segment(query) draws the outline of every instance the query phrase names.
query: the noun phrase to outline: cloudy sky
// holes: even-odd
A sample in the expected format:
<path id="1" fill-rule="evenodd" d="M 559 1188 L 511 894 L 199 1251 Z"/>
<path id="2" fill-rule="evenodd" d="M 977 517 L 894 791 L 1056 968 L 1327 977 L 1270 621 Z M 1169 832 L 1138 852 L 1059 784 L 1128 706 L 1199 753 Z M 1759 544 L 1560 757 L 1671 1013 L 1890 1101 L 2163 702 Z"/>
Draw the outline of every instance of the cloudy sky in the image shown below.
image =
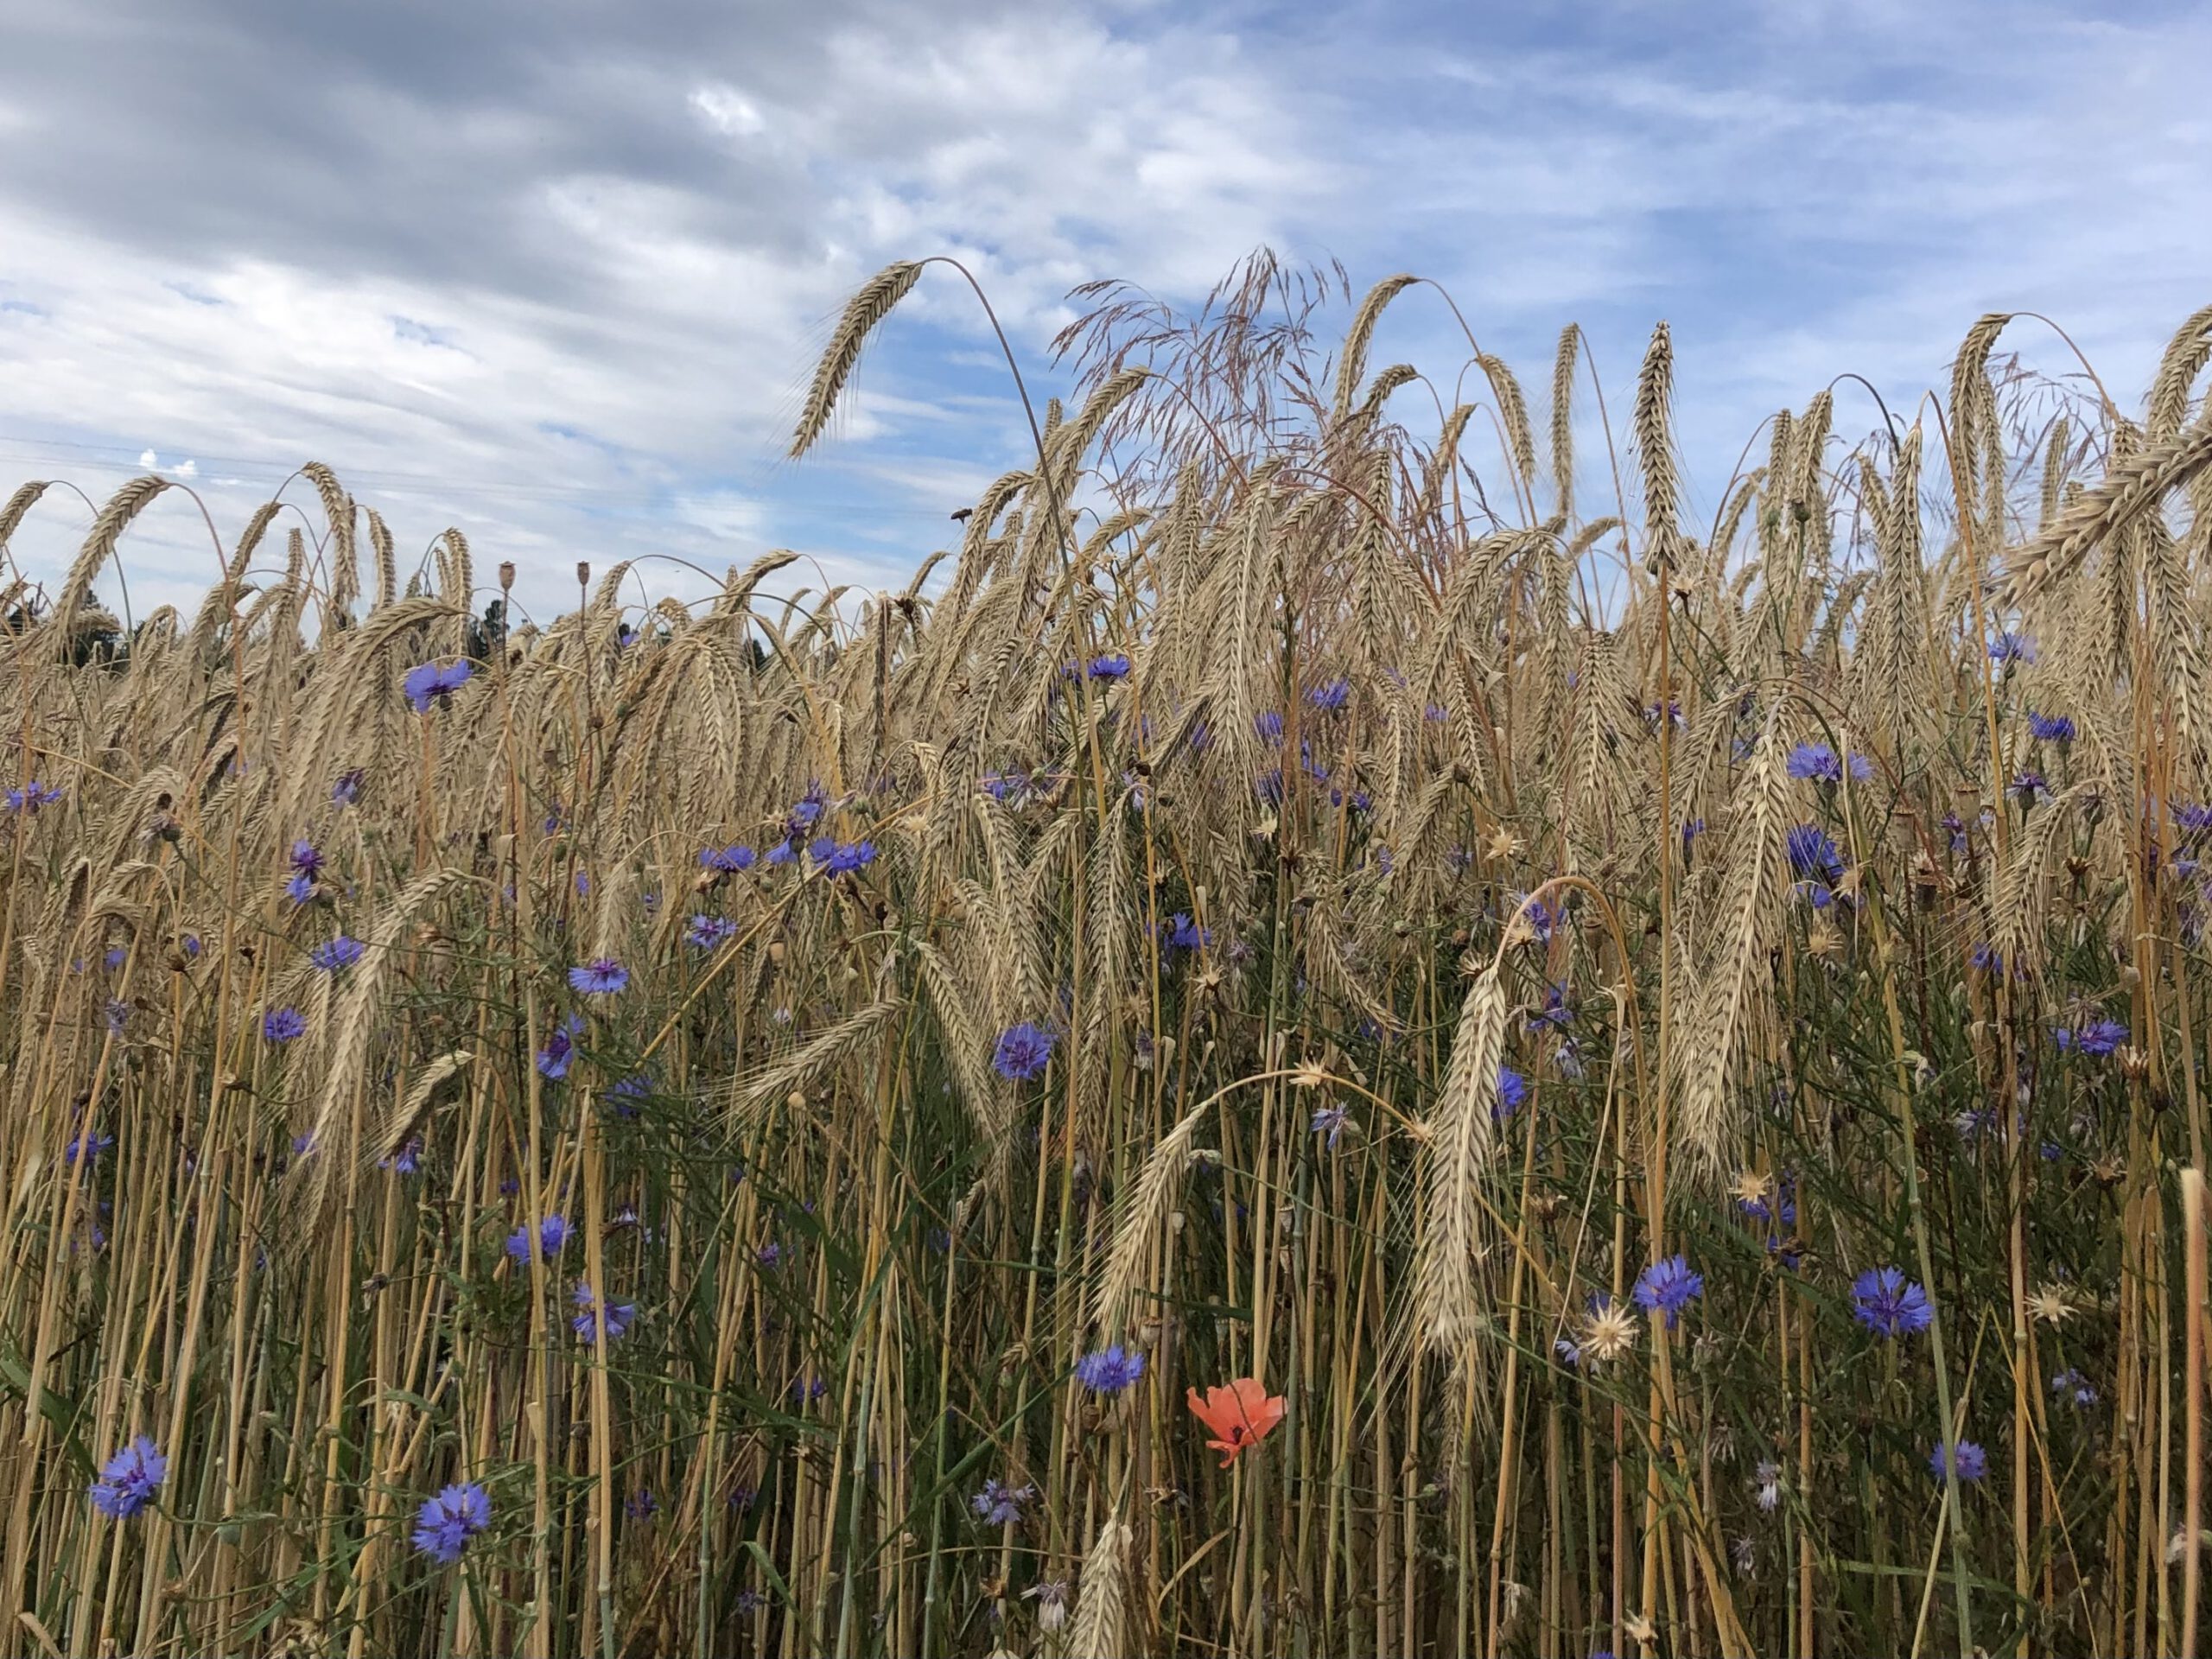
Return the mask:
<path id="1" fill-rule="evenodd" d="M 1580 321 L 1609 386 L 1625 391 L 1654 321 L 1674 324 L 1682 430 L 1706 508 L 1760 416 L 1855 370 L 1907 410 L 1984 309 L 2043 310 L 2068 327 L 2125 407 L 2141 397 L 2165 336 L 2212 292 L 2212 12 L 2159 0 L 2120 8 L 1942 0 L 1704 3 L 994 3 L 992 0 L 0 0 L 0 480 L 70 480 L 94 499 L 149 466 L 190 481 L 226 536 L 303 460 L 321 459 L 395 525 L 407 566 L 444 524 L 468 531 L 481 572 L 512 556 L 535 610 L 562 602 L 574 563 L 665 552 L 714 568 L 790 545 L 836 579 L 887 582 L 945 538 L 948 512 L 1021 451 L 1025 430 L 969 297 L 931 279 L 891 321 L 835 442 L 796 467 L 778 459 L 812 360 L 847 293 L 888 259 L 951 251 L 982 276 L 1038 385 L 1056 384 L 1044 350 L 1077 282 L 1119 276 L 1167 297 L 1193 297 L 1255 245 L 1345 264 L 1358 284 L 1409 270 L 1447 286 L 1482 339 L 1541 387 L 1559 327 Z M 213 554 L 190 501 L 170 495 L 125 546 L 137 609 L 204 587 Z M 57 488 L 14 537 L 16 561 L 50 582 L 81 539 L 88 510 Z M 1376 353 L 1457 372 L 1439 304 L 1397 306 Z M 2041 367 L 2067 368 L 2054 336 L 2024 322 L 2008 338 Z M 697 591 L 681 565 L 641 566 L 652 593 Z M 1840 393 L 1845 429 L 1872 423 Z"/>

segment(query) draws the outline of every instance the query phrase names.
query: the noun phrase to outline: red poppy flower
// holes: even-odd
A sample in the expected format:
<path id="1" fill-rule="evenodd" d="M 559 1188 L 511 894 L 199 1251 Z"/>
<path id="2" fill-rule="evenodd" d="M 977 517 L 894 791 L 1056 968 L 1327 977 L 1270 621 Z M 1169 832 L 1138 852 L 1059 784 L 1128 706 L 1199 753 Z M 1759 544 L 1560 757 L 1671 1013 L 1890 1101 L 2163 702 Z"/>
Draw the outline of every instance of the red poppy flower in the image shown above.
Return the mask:
<path id="1" fill-rule="evenodd" d="M 1263 1385 L 1251 1377 L 1239 1378 L 1228 1387 L 1211 1389 L 1203 1401 L 1195 1388 L 1187 1391 L 1187 1404 L 1214 1436 L 1206 1444 L 1224 1452 L 1221 1467 L 1228 1467 L 1240 1452 L 1258 1441 L 1282 1420 L 1287 1408 L 1283 1397 L 1268 1395 Z"/>

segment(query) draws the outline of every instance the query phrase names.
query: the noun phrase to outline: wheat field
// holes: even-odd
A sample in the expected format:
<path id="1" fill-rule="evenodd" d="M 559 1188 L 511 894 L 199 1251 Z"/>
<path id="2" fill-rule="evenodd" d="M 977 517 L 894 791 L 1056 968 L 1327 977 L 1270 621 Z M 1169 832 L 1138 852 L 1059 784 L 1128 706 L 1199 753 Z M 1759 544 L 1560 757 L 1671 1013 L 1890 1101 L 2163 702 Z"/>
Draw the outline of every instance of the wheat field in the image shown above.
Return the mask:
<path id="1" fill-rule="evenodd" d="M 108 499 L 58 587 L 0 568 L 6 798 L 0 817 L 0 1522 L 8 1654 L 1062 1656 L 2194 1654 L 2200 1628 L 2206 1104 L 2212 540 L 2212 307 L 2185 321 L 2141 404 L 2123 408 L 2050 323 L 1992 315 L 1967 333 L 1948 385 L 1894 410 L 1847 376 L 1751 433 L 1710 524 L 1688 519 L 1666 328 L 1609 410 L 1573 327 L 1535 393 L 1475 342 L 1428 373 L 1369 360 L 1386 308 L 1450 303 L 1408 276 L 1366 293 L 1257 257 L 1190 315 L 1102 284 L 1056 346 L 1077 395 L 1033 408 L 1034 447 L 892 591 L 823 590 L 790 554 L 733 570 L 705 601 L 625 606 L 625 570 L 578 566 L 573 609 L 523 627 L 457 528 L 403 588 L 391 527 L 322 465 L 219 543 L 225 575 L 197 607 L 122 624 L 99 596 L 141 514 L 191 508 L 152 476 Z M 931 261 L 892 266 L 855 296 L 804 399 L 793 454 L 823 438 L 869 339 L 917 285 L 965 275 Z M 30 482 L 0 509 L 0 543 L 61 498 Z"/>

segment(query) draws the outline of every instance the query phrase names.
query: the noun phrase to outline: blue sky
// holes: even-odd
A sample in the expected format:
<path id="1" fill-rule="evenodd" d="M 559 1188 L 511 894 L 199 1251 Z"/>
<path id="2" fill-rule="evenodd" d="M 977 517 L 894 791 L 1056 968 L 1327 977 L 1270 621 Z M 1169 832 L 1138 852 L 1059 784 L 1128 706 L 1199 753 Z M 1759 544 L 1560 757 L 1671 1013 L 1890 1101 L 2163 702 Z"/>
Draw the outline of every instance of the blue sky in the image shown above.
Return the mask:
<path id="1" fill-rule="evenodd" d="M 890 258 L 954 251 L 976 266 L 1039 388 L 1056 384 L 1044 352 L 1075 283 L 1109 276 L 1192 298 L 1255 245 L 1344 263 L 1360 287 L 1402 269 L 1436 278 L 1540 400 L 1559 327 L 1580 321 L 1618 410 L 1654 321 L 1671 321 L 1694 505 L 1707 511 L 1760 419 L 1853 370 L 1908 411 L 1982 310 L 2040 309 L 2072 331 L 2124 409 L 2141 397 L 2165 337 L 2212 293 L 2212 122 L 2200 89 L 2212 20 L 2200 7 L 1941 3 L 1342 5 L 721 3 L 297 6 L 283 0 L 119 1 L 98 7 L 11 5 L 0 110 L 0 480 L 66 478 L 95 498 L 149 463 L 189 480 L 229 535 L 300 461 L 321 459 L 393 524 L 408 563 L 445 524 L 468 531 L 481 571 L 513 556 L 534 609 L 563 602 L 574 565 L 664 551 L 715 569 L 790 545 L 836 580 L 890 583 L 946 537 L 949 514 L 1027 441 L 970 299 L 932 280 L 889 323 L 835 441 L 796 467 L 777 459 L 813 357 L 846 293 Z M 137 606 L 188 598 L 211 579 L 212 550 L 188 501 L 160 502 L 125 547 Z M 1441 305 L 1416 290 L 1395 307 L 1375 352 L 1450 381 L 1465 351 Z M 57 489 L 18 531 L 11 553 L 51 582 L 82 538 L 87 510 Z M 2021 322 L 2006 340 L 2053 373 L 2071 362 L 2050 331 Z M 697 592 L 699 579 L 666 562 L 641 567 L 647 592 Z M 1840 429 L 1871 427 L 1871 406 L 1843 391 Z M 1418 431 L 1427 393 L 1414 387 L 1398 411 Z"/>

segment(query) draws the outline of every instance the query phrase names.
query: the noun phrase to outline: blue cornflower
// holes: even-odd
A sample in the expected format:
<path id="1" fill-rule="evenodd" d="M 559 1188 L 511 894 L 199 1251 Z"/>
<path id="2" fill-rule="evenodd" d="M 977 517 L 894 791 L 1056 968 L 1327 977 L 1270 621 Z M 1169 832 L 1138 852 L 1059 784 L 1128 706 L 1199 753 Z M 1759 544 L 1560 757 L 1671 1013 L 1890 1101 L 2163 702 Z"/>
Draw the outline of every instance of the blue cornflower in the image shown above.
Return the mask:
<path id="1" fill-rule="evenodd" d="M 1087 666 L 1088 677 L 1095 680 L 1118 680 L 1127 676 L 1130 671 L 1130 658 L 1125 654 L 1116 653 L 1098 656 L 1090 660 Z"/>
<path id="2" fill-rule="evenodd" d="M 1647 1266 L 1639 1274 L 1633 1290 L 1633 1300 L 1648 1313 L 1662 1313 L 1667 1328 L 1675 1329 L 1681 1310 L 1690 1301 L 1701 1296 L 1705 1286 L 1701 1274 L 1691 1270 L 1684 1256 L 1677 1255 Z"/>
<path id="3" fill-rule="evenodd" d="M 1036 1497 L 1034 1485 L 1007 1487 L 995 1478 L 987 1478 L 982 1486 L 970 1499 L 971 1508 L 986 1526 L 1004 1527 L 1017 1524 L 1022 1517 L 1022 1506 Z"/>
<path id="4" fill-rule="evenodd" d="M 113 1519 L 127 1519 L 150 1503 L 156 1489 L 165 1482 L 168 1462 L 150 1438 L 141 1434 L 112 1456 L 103 1465 L 99 1478 L 91 1486 L 88 1492 L 94 1505 Z"/>
<path id="5" fill-rule="evenodd" d="M 1526 905 L 1525 910 L 1520 910 L 1519 924 L 1536 944 L 1548 944 L 1553 938 L 1556 918 L 1551 908 L 1542 899 Z M 1526 895 L 1511 894 L 1511 901 L 1516 909 L 1519 908 Z"/>
<path id="6" fill-rule="evenodd" d="M 1491 1112 L 1495 1121 L 1502 1122 L 1514 1116 L 1526 1102 L 1529 1095 L 1529 1085 L 1524 1077 L 1510 1068 L 1501 1066 L 1497 1076 L 1498 1099 Z"/>
<path id="7" fill-rule="evenodd" d="M 2070 1395 L 2072 1402 L 2078 1408 L 2084 1408 L 2096 1404 L 2099 1398 L 2097 1391 L 2080 1370 L 2069 1368 L 2052 1376 L 2051 1386 L 2055 1395 Z"/>
<path id="8" fill-rule="evenodd" d="M 809 842 L 806 849 L 809 858 L 817 866 L 825 865 L 836 850 L 837 843 L 833 836 L 824 835 L 814 838 Z"/>
<path id="9" fill-rule="evenodd" d="M 736 923 L 728 918 L 701 913 L 691 916 L 685 935 L 686 942 L 696 948 L 702 950 L 715 950 L 737 931 Z"/>
<path id="10" fill-rule="evenodd" d="M 798 836 L 814 826 L 822 815 L 825 804 L 819 782 L 810 783 L 806 791 L 792 807 L 789 815 L 788 823 L 792 834 Z"/>
<path id="11" fill-rule="evenodd" d="M 379 1160 L 378 1166 L 403 1176 L 418 1173 L 422 1142 L 419 1137 L 410 1137 L 389 1157 Z"/>
<path id="12" fill-rule="evenodd" d="M 473 677 L 474 667 L 465 658 L 442 664 L 435 662 L 424 663 L 409 670 L 403 681 L 403 690 L 416 714 L 428 713 L 434 701 L 443 707 L 453 694 Z"/>
<path id="13" fill-rule="evenodd" d="M 568 971 L 568 982 L 573 990 L 583 995 L 601 995 L 618 994 L 626 988 L 630 976 L 627 969 L 615 959 L 596 958 L 587 963 L 572 967 Z"/>
<path id="14" fill-rule="evenodd" d="M 794 862 L 797 857 L 797 849 L 792 842 L 787 841 L 778 842 L 768 849 L 765 855 L 765 861 L 771 866 L 785 866 Z"/>
<path id="15" fill-rule="evenodd" d="M 333 974 L 359 963 L 366 948 L 360 940 L 341 934 L 315 947 L 308 955 L 313 967 L 327 974 Z"/>
<path id="16" fill-rule="evenodd" d="M 1847 766 L 1849 775 L 1853 781 L 1866 781 L 1872 777 L 1872 765 L 1864 754 L 1852 753 L 1847 761 L 1840 760 L 1834 748 L 1824 743 L 1805 742 L 1796 746 L 1786 760 L 1786 770 L 1791 778 L 1831 785 L 1841 784 Z"/>
<path id="17" fill-rule="evenodd" d="M 579 1282 L 575 1288 L 573 1300 L 579 1310 L 571 1321 L 572 1330 L 579 1338 L 588 1341 L 595 1339 L 599 1325 L 603 1321 L 606 1340 L 612 1342 L 624 1336 L 635 1314 L 634 1304 L 597 1300 L 589 1284 Z"/>
<path id="18" fill-rule="evenodd" d="M 353 805 L 358 802 L 365 779 L 365 769 L 356 767 L 343 772 L 333 785 L 332 798 L 334 804 L 342 807 Z"/>
<path id="19" fill-rule="evenodd" d="M 1309 693 L 1309 701 L 1313 707 L 1324 712 L 1334 713 L 1342 711 L 1348 703 L 1351 689 L 1348 678 L 1338 677 L 1326 682 Z"/>
<path id="20" fill-rule="evenodd" d="M 658 1511 L 660 1506 L 652 1492 L 645 1489 L 639 1489 L 626 1498 L 624 1505 L 626 1516 L 632 1521 L 641 1522 L 649 1519 Z"/>
<path id="21" fill-rule="evenodd" d="M 1970 1483 L 1980 1480 L 1986 1473 L 1986 1457 L 1984 1449 L 1975 1443 L 1961 1439 L 1956 1444 L 1955 1475 L 1960 1481 Z M 1931 1471 L 1938 1480 L 1944 1479 L 1951 1471 L 1946 1446 L 1940 1444 L 1934 1448 L 1929 1461 Z"/>
<path id="22" fill-rule="evenodd" d="M 1025 1020 L 1001 1033 L 993 1058 L 993 1067 L 1001 1076 L 1013 1081 L 1025 1081 L 1040 1075 L 1047 1065 L 1056 1041 L 1053 1033 Z"/>
<path id="23" fill-rule="evenodd" d="M 988 774 L 981 780 L 980 786 L 983 791 L 1001 804 L 1007 804 L 1020 798 L 1028 788 L 1030 780 L 1027 772 L 995 772 Z"/>
<path id="24" fill-rule="evenodd" d="M 1141 1351 L 1127 1351 L 1116 1344 L 1077 1359 L 1073 1368 L 1074 1377 L 1086 1388 L 1096 1393 L 1111 1395 L 1121 1394 L 1138 1382 L 1145 1368 L 1145 1357 Z"/>
<path id="25" fill-rule="evenodd" d="M 1262 741 L 1271 745 L 1280 744 L 1283 740 L 1285 729 L 1284 718 L 1281 712 L 1270 710 L 1262 712 L 1254 717 L 1255 733 Z"/>
<path id="26" fill-rule="evenodd" d="M 575 1039 L 586 1028 L 583 1020 L 571 1014 L 554 1028 L 549 1036 L 545 1046 L 537 1053 L 535 1063 L 539 1073 L 550 1080 L 558 1081 L 565 1077 L 575 1057 Z"/>
<path id="27" fill-rule="evenodd" d="M 756 1263 L 764 1269 L 773 1271 L 780 1265 L 784 1252 L 779 1242 L 770 1240 L 761 1245 L 755 1252 Z"/>
<path id="28" fill-rule="evenodd" d="M 264 1039 L 273 1043 L 288 1043 L 304 1034 L 307 1029 L 307 1021 L 296 1007 L 288 1007 L 266 1011 L 263 1023 Z"/>
<path id="29" fill-rule="evenodd" d="M 827 874 L 833 875 L 855 873 L 875 861 L 877 849 L 872 841 L 864 839 L 856 842 L 834 844 L 826 857 L 819 860 Z"/>
<path id="30" fill-rule="evenodd" d="M 638 1103 L 649 1098 L 653 1092 L 654 1084 L 652 1077 L 645 1073 L 634 1073 L 620 1078 L 604 1090 L 601 1098 L 620 1118 L 633 1119 L 638 1116 Z"/>
<path id="31" fill-rule="evenodd" d="M 2107 1019 L 2094 1020 L 2075 1028 L 2060 1028 L 2054 1032 L 2055 1043 L 2061 1051 L 2073 1051 L 2094 1058 L 2109 1057 L 2129 1038 L 2129 1028 L 2121 1022 Z"/>
<path id="32" fill-rule="evenodd" d="M 62 798 L 64 792 L 60 786 L 42 785 L 34 778 L 20 787 L 8 791 L 5 797 L 6 810 L 13 813 L 35 813 L 43 807 L 57 804 Z"/>
<path id="33" fill-rule="evenodd" d="M 1575 1012 L 1567 1001 L 1567 985 L 1558 982 L 1548 988 L 1544 1008 L 1528 1016 L 1527 1022 L 1531 1030 L 1544 1027 L 1563 1029 L 1576 1019 Z"/>
<path id="34" fill-rule="evenodd" d="M 301 839 L 294 842 L 288 860 L 294 873 L 286 884 L 286 891 L 296 903 L 305 903 L 311 895 L 326 861 L 321 854 L 308 840 Z"/>
<path id="35" fill-rule="evenodd" d="M 1970 965 L 1978 970 L 1991 975 L 2002 975 L 2004 964 L 2003 953 L 1992 944 L 1985 941 L 1974 946 L 1969 954 Z"/>
<path id="36" fill-rule="evenodd" d="M 1347 1109 L 1344 1103 L 1338 1103 L 1317 1110 L 1313 1116 L 1310 1126 L 1312 1133 L 1325 1135 L 1325 1145 L 1332 1152 L 1337 1148 L 1347 1119 Z"/>
<path id="37" fill-rule="evenodd" d="M 543 1217 L 537 1230 L 537 1244 L 541 1259 L 550 1261 L 557 1257 L 564 1248 L 570 1229 L 565 1217 L 556 1214 Z M 507 1239 L 505 1248 L 508 1256 L 526 1266 L 531 1258 L 531 1230 L 525 1226 L 516 1230 Z"/>
<path id="38" fill-rule="evenodd" d="M 96 1165 L 101 1155 L 115 1145 L 113 1135 L 95 1131 L 88 1137 L 81 1134 L 69 1142 L 65 1151 L 66 1161 L 73 1166 L 83 1158 Z"/>
<path id="39" fill-rule="evenodd" d="M 2050 793 L 2048 784 L 2041 773 L 2032 769 L 2023 769 L 2005 785 L 2006 792 L 2025 807 L 2032 804 L 2038 795 Z"/>
<path id="40" fill-rule="evenodd" d="M 1885 1267 L 1867 1269 L 1858 1275 L 1853 1287 L 1854 1314 L 1859 1322 L 1879 1336 L 1891 1339 L 1926 1330 L 1934 1321 L 1934 1311 L 1921 1285 L 1905 1279 L 1899 1268 Z"/>
<path id="41" fill-rule="evenodd" d="M 2077 735 L 2075 724 L 2070 717 L 2061 715 L 2044 715 L 2031 710 L 2028 715 L 2028 721 L 2031 734 L 2037 740 L 2063 744 L 2072 742 Z"/>
<path id="42" fill-rule="evenodd" d="M 1681 842 L 1683 850 L 1687 854 L 1697 838 L 1706 831 L 1707 827 L 1706 819 L 1699 818 L 1684 822 L 1681 827 Z"/>
<path id="43" fill-rule="evenodd" d="M 1656 731 L 1663 724 L 1669 724 L 1678 729 L 1686 725 L 1686 717 L 1678 701 L 1669 699 L 1662 704 L 1656 701 L 1646 706 L 1643 713 L 1647 726 Z"/>
<path id="44" fill-rule="evenodd" d="M 1824 906 L 1829 900 L 1829 887 L 1842 877 L 1843 870 L 1840 852 L 1834 840 L 1817 825 L 1802 824 L 1792 828 L 1785 836 L 1784 850 L 1787 860 L 1796 880 L 1811 887 L 1813 901 L 1816 906 Z"/>
<path id="45" fill-rule="evenodd" d="M 446 1566 L 458 1560 L 472 1539 L 489 1529 L 492 1518 L 490 1501 L 484 1487 L 473 1482 L 448 1485 L 421 1505 L 411 1539 L 415 1548 Z"/>
<path id="46" fill-rule="evenodd" d="M 1200 926 L 1185 912 L 1177 912 L 1162 926 L 1166 942 L 1172 949 L 1188 950 L 1198 950 L 1211 943 L 1211 931 Z"/>
<path id="47" fill-rule="evenodd" d="M 818 1375 L 794 1379 L 791 1390 L 795 1402 L 801 1403 L 822 1398 L 829 1389 L 826 1381 Z"/>
<path id="48" fill-rule="evenodd" d="M 1990 660 L 2001 664 L 2034 663 L 2037 656 L 2037 643 L 2031 636 L 2011 632 L 2000 632 L 1991 639 L 1987 647 L 1987 655 Z"/>
<path id="49" fill-rule="evenodd" d="M 719 873 L 734 873 L 751 868 L 756 861 L 757 855 L 752 846 L 734 844 L 719 848 L 710 847 L 702 849 L 699 855 L 699 862 L 705 869 Z"/>

